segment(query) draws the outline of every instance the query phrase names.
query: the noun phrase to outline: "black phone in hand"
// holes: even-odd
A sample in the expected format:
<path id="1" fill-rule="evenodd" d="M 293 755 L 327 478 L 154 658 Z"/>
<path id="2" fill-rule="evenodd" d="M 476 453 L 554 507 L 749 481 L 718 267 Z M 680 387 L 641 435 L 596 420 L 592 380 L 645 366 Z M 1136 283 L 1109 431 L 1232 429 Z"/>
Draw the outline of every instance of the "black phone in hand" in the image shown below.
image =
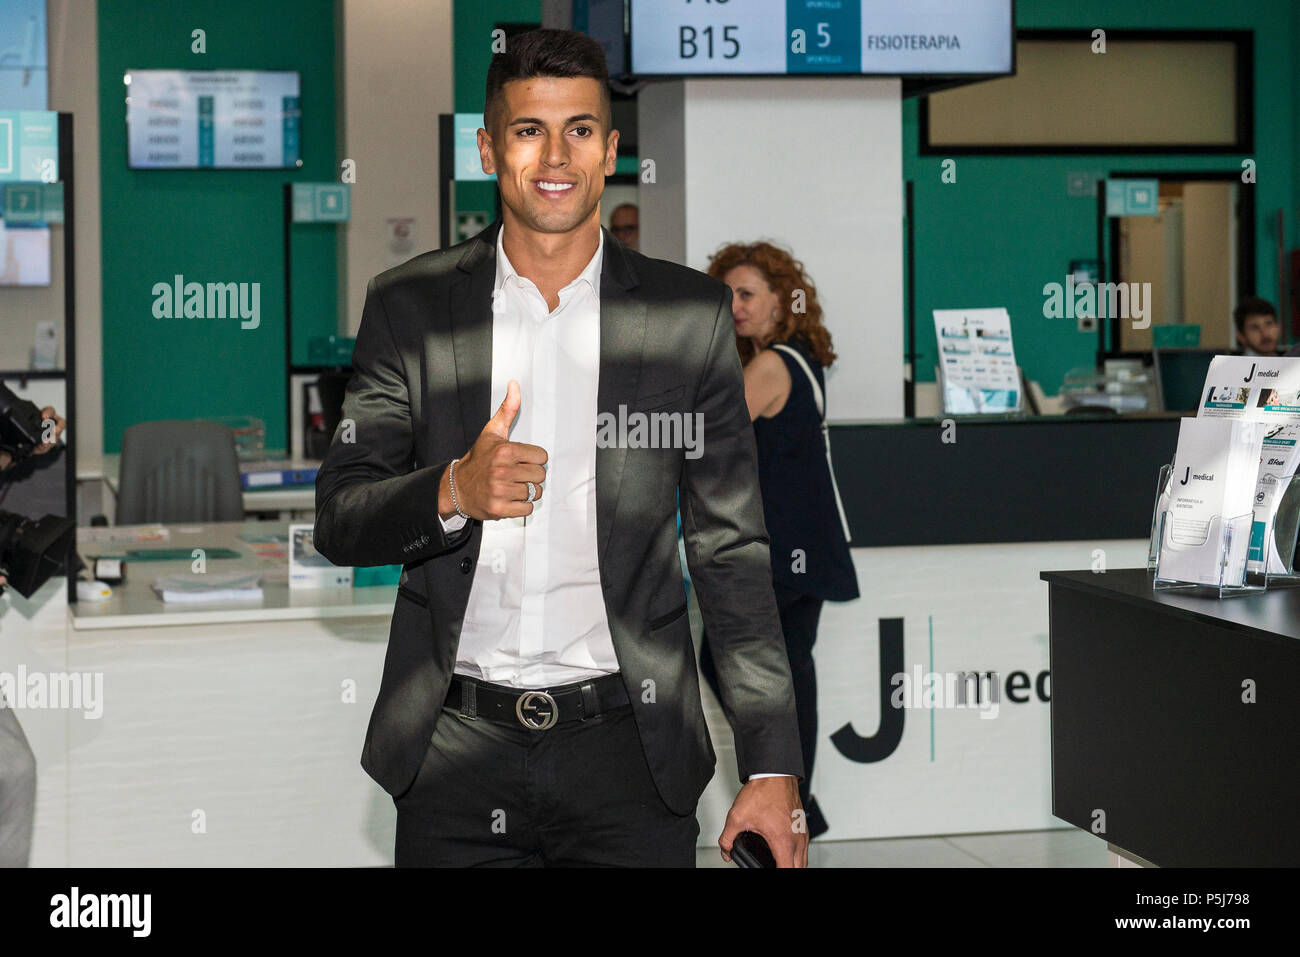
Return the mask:
<path id="1" fill-rule="evenodd" d="M 776 868 L 776 863 L 774 857 L 765 839 L 756 832 L 743 831 L 734 839 L 730 854 L 733 863 L 742 868 Z"/>

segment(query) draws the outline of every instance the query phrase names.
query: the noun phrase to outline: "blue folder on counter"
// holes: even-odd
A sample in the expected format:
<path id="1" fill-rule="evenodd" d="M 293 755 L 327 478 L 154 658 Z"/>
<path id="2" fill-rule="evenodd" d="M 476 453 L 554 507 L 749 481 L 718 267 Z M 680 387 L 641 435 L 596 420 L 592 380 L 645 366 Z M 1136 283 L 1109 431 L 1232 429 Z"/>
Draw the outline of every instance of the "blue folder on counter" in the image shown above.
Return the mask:
<path id="1" fill-rule="evenodd" d="M 316 467 L 282 468 L 268 464 L 265 466 L 255 465 L 251 467 L 241 467 L 241 485 L 244 490 L 258 490 L 296 486 L 311 485 L 315 483 L 318 470 Z"/>

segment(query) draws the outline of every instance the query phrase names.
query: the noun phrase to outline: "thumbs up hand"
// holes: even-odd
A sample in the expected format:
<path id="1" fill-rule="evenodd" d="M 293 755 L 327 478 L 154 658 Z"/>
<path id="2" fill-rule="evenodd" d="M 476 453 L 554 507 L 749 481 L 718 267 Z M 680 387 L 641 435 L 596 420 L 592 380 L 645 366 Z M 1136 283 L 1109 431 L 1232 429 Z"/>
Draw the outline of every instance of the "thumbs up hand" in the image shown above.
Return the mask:
<path id="1" fill-rule="evenodd" d="M 462 511 L 475 519 L 492 520 L 530 515 L 541 496 L 546 472 L 544 466 L 548 459 L 547 452 L 539 446 L 509 441 L 509 432 L 521 406 L 520 386 L 516 380 L 510 380 L 505 398 L 467 453 L 457 463 L 455 469 L 456 497 Z M 448 473 L 444 473 L 439 496 L 439 511 L 445 519 L 456 513 L 451 501 Z M 528 482 L 533 483 L 536 489 L 533 501 L 529 502 Z"/>

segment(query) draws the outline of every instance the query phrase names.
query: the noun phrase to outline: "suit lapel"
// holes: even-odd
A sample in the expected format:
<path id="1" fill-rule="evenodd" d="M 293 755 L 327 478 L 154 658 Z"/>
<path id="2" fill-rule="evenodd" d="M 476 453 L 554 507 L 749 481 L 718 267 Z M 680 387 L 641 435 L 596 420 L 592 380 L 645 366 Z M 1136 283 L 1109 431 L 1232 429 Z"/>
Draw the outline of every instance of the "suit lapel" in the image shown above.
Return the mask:
<path id="1" fill-rule="evenodd" d="M 647 306 L 643 299 L 631 293 L 639 281 L 623 246 L 602 228 L 604 242 L 600 286 L 600 355 L 597 405 L 599 416 L 610 416 L 618 423 L 620 406 L 631 411 L 637 393 L 647 320 Z M 602 567 L 616 521 L 617 509 L 626 464 L 627 450 L 621 443 L 611 448 L 596 448 L 596 476 L 598 556 Z"/>
<path id="2" fill-rule="evenodd" d="M 462 432 L 462 450 L 468 450 L 491 415 L 492 311 L 492 292 L 495 281 L 497 233 L 501 225 L 499 219 L 475 237 L 457 265 L 460 273 L 450 292 L 449 306 Z"/>

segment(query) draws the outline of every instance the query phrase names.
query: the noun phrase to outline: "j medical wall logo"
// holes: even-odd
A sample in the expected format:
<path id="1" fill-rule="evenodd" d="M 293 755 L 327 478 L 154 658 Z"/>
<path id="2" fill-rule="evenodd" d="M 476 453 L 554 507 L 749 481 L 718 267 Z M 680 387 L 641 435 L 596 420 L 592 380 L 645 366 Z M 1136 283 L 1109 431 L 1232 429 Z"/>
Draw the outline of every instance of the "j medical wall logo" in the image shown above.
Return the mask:
<path id="1" fill-rule="evenodd" d="M 908 670 L 905 666 L 904 620 L 900 618 L 883 618 L 878 620 L 880 720 L 876 733 L 870 736 L 860 735 L 849 722 L 831 734 L 831 742 L 844 757 L 859 763 L 874 763 L 884 760 L 894 753 L 902 739 L 908 709 L 931 710 L 931 721 L 935 709 L 964 708 L 978 710 L 981 718 L 997 718 L 1003 699 L 1010 704 L 1048 703 L 1050 699 L 1050 671 L 1044 668 L 1032 679 L 1028 671 L 1014 670 L 1003 676 L 992 670 L 969 670 L 950 672 L 923 671 L 919 664 Z"/>

